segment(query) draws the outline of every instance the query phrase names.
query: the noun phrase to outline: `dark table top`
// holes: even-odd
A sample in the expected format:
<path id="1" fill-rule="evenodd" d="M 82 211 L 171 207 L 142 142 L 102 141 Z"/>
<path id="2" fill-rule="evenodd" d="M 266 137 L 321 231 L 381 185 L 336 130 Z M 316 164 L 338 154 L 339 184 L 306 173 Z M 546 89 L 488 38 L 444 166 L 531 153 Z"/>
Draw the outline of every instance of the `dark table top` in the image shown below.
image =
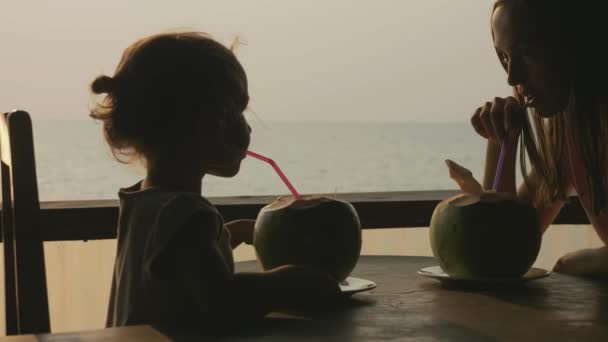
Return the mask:
<path id="1" fill-rule="evenodd" d="M 372 291 L 356 294 L 339 307 L 328 311 L 296 316 L 275 314 L 247 328 L 222 331 L 221 336 L 197 336 L 180 334 L 169 334 L 173 338 L 190 341 L 210 340 L 235 341 L 478 341 L 608 341 L 608 281 L 587 279 L 557 274 L 531 282 L 520 288 L 485 290 L 469 290 L 446 288 L 434 280 L 417 275 L 418 268 L 435 265 L 433 258 L 392 256 L 362 256 L 352 275 L 375 281 L 379 286 Z M 161 341 L 165 338 L 151 327 L 139 326 L 64 334 L 42 335 L 37 338 L 33 335 L 14 337 L 11 341 L 101 340 L 132 341 Z M 237 263 L 237 271 L 251 271 L 260 270 L 256 261 Z"/>
<path id="2" fill-rule="evenodd" d="M 374 340 L 397 341 L 529 341 L 551 340 L 592 341 L 608 341 L 608 281 L 588 279 L 557 274 L 530 282 L 520 288 L 485 290 L 470 290 L 446 288 L 435 280 L 422 277 L 416 273 L 419 268 L 437 264 L 433 258 L 423 257 L 377 256 L 362 256 L 352 276 L 373 280 L 379 285 L 372 291 L 356 294 L 344 306 L 331 312 L 317 313 L 302 319 L 266 319 L 260 327 L 231 336 L 228 340 L 269 341 L 302 340 L 329 341 L 369 341 Z M 256 261 L 237 263 L 237 271 L 249 271 L 260 270 Z"/>

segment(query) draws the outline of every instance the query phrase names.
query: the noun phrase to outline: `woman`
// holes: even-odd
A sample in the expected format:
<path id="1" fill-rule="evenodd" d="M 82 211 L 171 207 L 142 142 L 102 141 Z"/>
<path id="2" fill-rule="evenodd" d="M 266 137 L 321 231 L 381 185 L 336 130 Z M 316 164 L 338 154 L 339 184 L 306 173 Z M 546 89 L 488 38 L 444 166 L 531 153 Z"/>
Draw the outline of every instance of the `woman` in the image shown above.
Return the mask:
<path id="1" fill-rule="evenodd" d="M 576 251 L 561 258 L 554 267 L 557 272 L 593 275 L 608 274 L 608 189 L 607 185 L 608 169 L 608 93 L 606 83 L 608 57 L 606 46 L 606 29 L 603 24 L 604 2 L 591 0 L 497 0 L 494 6 L 491 19 L 492 35 L 498 57 L 507 74 L 507 82 L 514 88 L 514 96 L 487 102 L 476 110 L 471 121 L 476 132 L 487 140 L 486 164 L 483 187 L 491 189 L 502 143 L 506 144 L 506 155 L 498 191 L 510 192 L 533 203 L 537 209 L 543 232 L 551 225 L 570 194 L 577 193 L 593 227 L 605 245 L 601 248 Z M 520 158 L 524 181 L 517 190 L 515 180 L 518 138 L 522 143 Z M 527 171 L 525 157 L 527 152 L 532 169 Z M 526 115 L 526 108 L 532 113 L 531 120 Z"/>

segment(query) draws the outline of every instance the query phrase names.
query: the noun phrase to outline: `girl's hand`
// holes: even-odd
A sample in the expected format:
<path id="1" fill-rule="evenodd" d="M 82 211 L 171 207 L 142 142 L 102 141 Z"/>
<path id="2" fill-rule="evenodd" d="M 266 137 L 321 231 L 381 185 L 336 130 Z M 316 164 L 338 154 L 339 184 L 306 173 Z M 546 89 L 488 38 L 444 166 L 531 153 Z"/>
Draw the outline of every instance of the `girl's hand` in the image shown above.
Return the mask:
<path id="1" fill-rule="evenodd" d="M 229 222 L 225 224 L 226 229 L 230 232 L 231 240 L 231 245 L 233 249 L 242 243 L 250 245 L 253 243 L 253 236 L 254 232 L 255 220 L 242 219 Z"/>
<path id="2" fill-rule="evenodd" d="M 476 110 L 471 119 L 471 123 L 476 132 L 481 136 L 498 145 L 502 144 L 506 138 L 509 143 L 516 142 L 522 129 L 526 112 L 523 106 L 513 97 L 501 98 L 497 97 L 491 102 L 487 102 Z"/>
<path id="3" fill-rule="evenodd" d="M 248 272 L 235 273 L 231 284 L 231 294 L 228 299 L 228 307 L 224 311 L 231 314 L 226 317 L 233 317 L 237 313 L 243 317 L 250 316 L 255 316 L 259 317 L 273 311 L 285 311 L 308 312 L 321 310 L 333 307 L 346 297 L 342 294 L 337 282 L 328 273 L 313 267 L 301 265 L 283 265 L 267 271 L 247 273 Z"/>
<path id="4" fill-rule="evenodd" d="M 308 308 L 326 305 L 338 298 L 341 292 L 337 281 L 326 272 L 310 266 L 298 265 L 284 265 L 269 271 L 272 275 L 273 280 L 277 282 L 278 287 L 282 303 L 279 305 L 287 308 Z"/>

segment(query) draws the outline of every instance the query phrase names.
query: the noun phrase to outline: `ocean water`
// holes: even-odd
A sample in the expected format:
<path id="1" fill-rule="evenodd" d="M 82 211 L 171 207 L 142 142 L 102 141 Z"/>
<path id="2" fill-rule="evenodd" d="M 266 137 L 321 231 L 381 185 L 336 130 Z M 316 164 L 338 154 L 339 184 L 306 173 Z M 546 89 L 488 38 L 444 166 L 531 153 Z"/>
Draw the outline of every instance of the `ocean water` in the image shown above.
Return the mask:
<path id="1" fill-rule="evenodd" d="M 457 185 L 449 178 L 444 159 L 450 158 L 471 169 L 477 178 L 481 178 L 485 144 L 466 123 L 424 123 L 264 122 L 250 119 L 253 130 L 251 150 L 273 158 L 301 193 L 328 194 L 343 192 L 399 191 L 455 189 Z M 100 124 L 87 120 L 60 121 L 38 120 L 34 119 L 34 133 L 40 198 L 44 201 L 59 200 L 116 199 L 118 188 L 133 184 L 143 177 L 143 170 L 135 165 L 123 165 L 113 159 L 103 139 Z M 276 175 L 270 166 L 255 159 L 248 158 L 243 161 L 240 173 L 232 178 L 204 177 L 203 194 L 207 196 L 261 195 L 289 193 L 287 189 Z"/>

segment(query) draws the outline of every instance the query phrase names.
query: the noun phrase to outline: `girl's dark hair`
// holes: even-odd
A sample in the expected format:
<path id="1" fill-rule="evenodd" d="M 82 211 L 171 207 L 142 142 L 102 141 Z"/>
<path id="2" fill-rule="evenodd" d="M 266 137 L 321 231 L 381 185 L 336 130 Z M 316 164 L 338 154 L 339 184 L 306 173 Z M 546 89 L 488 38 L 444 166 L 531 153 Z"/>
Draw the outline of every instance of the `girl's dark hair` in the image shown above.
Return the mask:
<path id="1" fill-rule="evenodd" d="M 91 111 L 90 116 L 102 122 L 106 139 L 115 157 L 122 162 L 126 162 L 122 157 L 136 155 L 146 158 L 170 151 L 172 146 L 181 146 L 185 139 L 193 137 L 202 124 L 212 125 L 222 121 L 224 113 L 242 105 L 241 101 L 246 101 L 247 82 L 245 72 L 232 51 L 204 34 L 195 32 L 157 34 L 137 41 L 126 49 L 113 77 L 103 75 L 96 78 L 91 85 L 92 93 L 106 95 Z"/>
<path id="2" fill-rule="evenodd" d="M 494 10 L 501 6 L 508 6 L 528 28 L 535 42 L 553 53 L 550 57 L 552 63 L 559 63 L 570 76 L 571 87 L 569 103 L 563 111 L 552 118 L 544 119 L 537 115 L 532 115 L 532 122 L 526 121 L 521 139 L 520 162 L 524 179 L 529 188 L 534 189 L 534 201 L 537 206 L 545 205 L 559 199 L 565 199 L 568 180 L 562 166 L 565 159 L 566 139 L 572 139 L 583 161 L 590 193 L 594 214 L 599 214 L 607 208 L 608 118 L 608 37 L 604 18 L 606 14 L 604 1 L 588 0 L 497 0 L 494 6 Z M 526 152 L 537 178 L 531 180 L 526 169 Z"/>

